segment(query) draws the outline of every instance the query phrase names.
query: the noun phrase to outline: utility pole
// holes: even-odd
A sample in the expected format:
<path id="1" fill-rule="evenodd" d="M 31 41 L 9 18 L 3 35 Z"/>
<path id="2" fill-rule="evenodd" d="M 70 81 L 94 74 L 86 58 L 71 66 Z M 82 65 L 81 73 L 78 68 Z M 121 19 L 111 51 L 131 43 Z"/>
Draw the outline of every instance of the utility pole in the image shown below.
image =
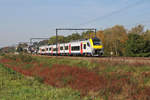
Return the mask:
<path id="1" fill-rule="evenodd" d="M 56 56 L 58 56 L 58 29 L 56 29 Z"/>
<path id="2" fill-rule="evenodd" d="M 96 38 L 96 34 L 97 30 L 95 28 L 95 36 Z"/>

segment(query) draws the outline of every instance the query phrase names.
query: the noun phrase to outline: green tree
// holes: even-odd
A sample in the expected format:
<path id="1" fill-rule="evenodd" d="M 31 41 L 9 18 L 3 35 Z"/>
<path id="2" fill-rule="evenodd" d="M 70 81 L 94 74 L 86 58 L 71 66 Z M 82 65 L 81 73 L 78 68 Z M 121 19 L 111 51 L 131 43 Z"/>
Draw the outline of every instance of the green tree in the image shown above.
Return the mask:
<path id="1" fill-rule="evenodd" d="M 15 47 L 11 46 L 13 47 L 9 46 L 11 47 L 4 47 L 0 49 L 0 53 L 14 53 L 15 51 Z"/>
<path id="2" fill-rule="evenodd" d="M 95 36 L 95 32 L 93 31 L 87 31 L 82 33 L 82 38 L 85 39 L 94 38 Z"/>
<path id="3" fill-rule="evenodd" d="M 73 33 L 73 34 L 66 37 L 66 41 L 64 42 L 70 42 L 70 41 L 82 39 L 82 36 L 81 35 L 77 33 Z"/>
<path id="4" fill-rule="evenodd" d="M 137 56 L 145 57 L 150 56 L 150 41 L 146 40 L 144 40 L 144 39 L 141 35 L 135 34 L 129 34 L 128 36 L 128 40 L 126 42 L 126 56 L 139 57 Z"/>
<path id="5" fill-rule="evenodd" d="M 56 40 L 56 36 L 52 36 L 52 38 L 51 36 L 48 42 L 50 44 L 56 44 Z M 65 37 L 63 36 L 58 36 L 58 41 L 57 42 L 59 43 L 63 43 L 65 39 Z"/>
<path id="6" fill-rule="evenodd" d="M 28 46 L 28 44 L 26 43 L 20 43 L 17 48 L 17 52 L 28 52 L 23 48 L 27 48 Z"/>
<path id="7" fill-rule="evenodd" d="M 34 44 L 35 46 L 38 45 L 39 46 L 43 45 L 47 45 L 49 41 L 50 40 L 43 40 L 38 43 L 34 42 L 33 46 Z"/>

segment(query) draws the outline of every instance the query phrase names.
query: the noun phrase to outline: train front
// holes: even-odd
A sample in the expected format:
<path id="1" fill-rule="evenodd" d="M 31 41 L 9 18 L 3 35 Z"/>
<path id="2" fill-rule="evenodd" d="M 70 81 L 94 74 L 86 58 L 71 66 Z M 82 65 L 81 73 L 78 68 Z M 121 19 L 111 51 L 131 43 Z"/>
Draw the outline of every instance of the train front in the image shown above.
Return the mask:
<path id="1" fill-rule="evenodd" d="M 92 55 L 95 56 L 102 56 L 104 54 L 104 50 L 101 40 L 96 37 L 91 39 L 90 38 L 90 43 L 92 47 Z"/>

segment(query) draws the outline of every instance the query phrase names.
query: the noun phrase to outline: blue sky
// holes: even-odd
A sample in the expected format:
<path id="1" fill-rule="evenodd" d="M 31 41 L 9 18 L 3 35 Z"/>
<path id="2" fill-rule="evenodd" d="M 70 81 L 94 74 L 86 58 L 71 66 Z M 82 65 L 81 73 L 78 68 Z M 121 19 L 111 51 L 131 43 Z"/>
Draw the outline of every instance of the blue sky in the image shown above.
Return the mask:
<path id="1" fill-rule="evenodd" d="M 144 24 L 146 28 L 150 28 L 150 0 L 0 0 L 0 47 L 6 46 L 18 43 L 19 42 L 24 42 L 28 41 L 32 37 L 49 37 L 55 34 L 55 28 L 84 28 L 90 27 L 100 29 L 105 29 L 117 24 L 125 25 L 126 28 L 130 28 L 135 25 L 139 23 Z M 61 35 L 65 35 L 70 33 L 61 32 Z M 119 13 L 116 13 L 110 14 L 119 10 L 122 9 Z M 139 4 L 135 4 L 136 2 L 140 2 Z M 127 7 L 131 5 L 133 6 L 131 7 Z"/>

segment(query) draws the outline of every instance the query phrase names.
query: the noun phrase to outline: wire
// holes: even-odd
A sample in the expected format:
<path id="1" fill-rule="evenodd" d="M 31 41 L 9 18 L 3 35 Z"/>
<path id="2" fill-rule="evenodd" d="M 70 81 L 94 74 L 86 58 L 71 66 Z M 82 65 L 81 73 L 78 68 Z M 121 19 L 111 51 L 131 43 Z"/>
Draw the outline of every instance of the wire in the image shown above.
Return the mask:
<path id="1" fill-rule="evenodd" d="M 83 25 L 94 22 L 98 20 L 101 20 L 111 16 L 118 13 L 122 13 L 121 12 L 130 8 L 132 8 L 144 2 L 144 0 L 140 0 L 136 2 L 123 8 L 112 12 L 103 16 L 98 17 L 92 20 L 88 21 L 84 23 L 79 24 L 79 26 Z"/>

